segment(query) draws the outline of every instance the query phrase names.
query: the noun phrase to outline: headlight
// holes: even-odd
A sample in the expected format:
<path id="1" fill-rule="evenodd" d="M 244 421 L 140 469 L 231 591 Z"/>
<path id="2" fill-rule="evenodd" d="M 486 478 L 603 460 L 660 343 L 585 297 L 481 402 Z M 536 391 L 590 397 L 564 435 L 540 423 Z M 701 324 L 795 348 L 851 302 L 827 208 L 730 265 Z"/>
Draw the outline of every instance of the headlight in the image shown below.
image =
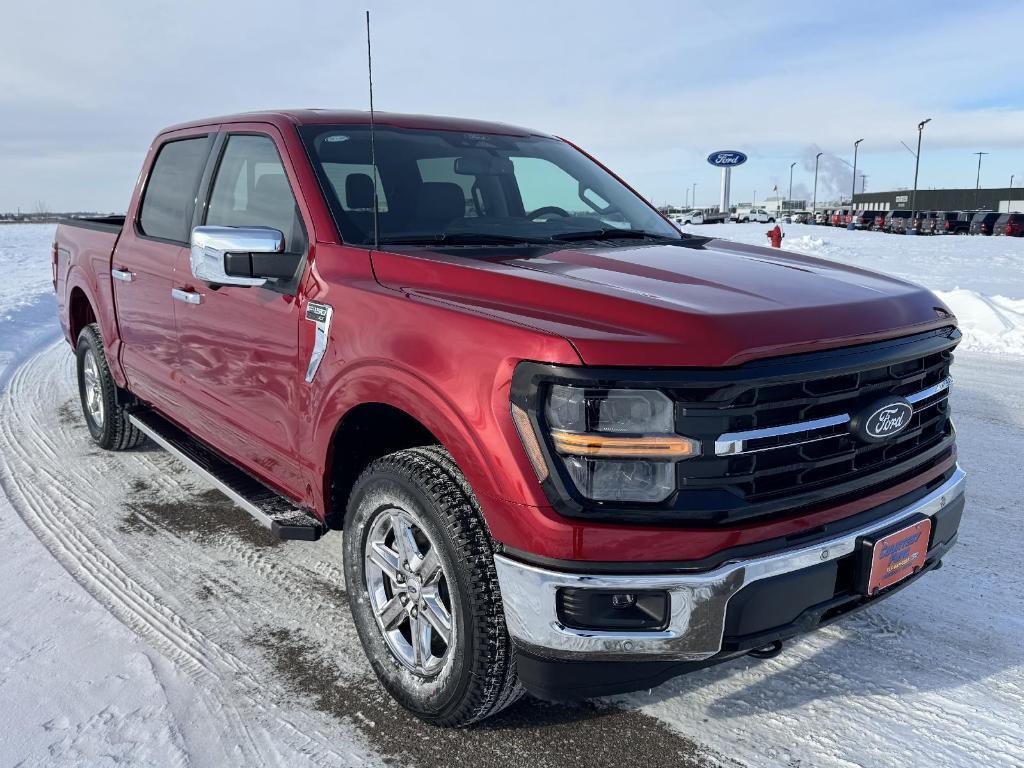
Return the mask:
<path id="1" fill-rule="evenodd" d="M 544 407 L 544 417 L 554 449 L 580 494 L 596 501 L 660 502 L 667 498 L 675 489 L 675 462 L 700 454 L 700 442 L 675 433 L 674 403 L 665 395 L 657 390 L 596 389 L 555 385 L 550 387 Z"/>

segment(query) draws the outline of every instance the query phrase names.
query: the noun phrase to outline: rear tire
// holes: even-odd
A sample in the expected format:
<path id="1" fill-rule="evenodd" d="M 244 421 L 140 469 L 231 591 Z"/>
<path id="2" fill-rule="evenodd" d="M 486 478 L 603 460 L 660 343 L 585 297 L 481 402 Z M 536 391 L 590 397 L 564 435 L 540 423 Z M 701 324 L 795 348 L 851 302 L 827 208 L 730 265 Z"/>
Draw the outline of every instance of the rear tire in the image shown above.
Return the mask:
<path id="1" fill-rule="evenodd" d="M 463 726 L 488 718 L 516 701 L 524 693 L 517 680 L 514 650 L 506 630 L 503 606 L 493 558 L 493 545 L 472 491 L 450 455 L 438 445 L 399 451 L 372 462 L 355 484 L 348 505 L 344 530 L 344 566 L 351 610 L 364 650 L 379 680 L 396 701 L 418 717 L 436 725 Z M 417 650 L 416 638 L 425 638 Z"/>
<path id="2" fill-rule="evenodd" d="M 83 415 L 92 438 L 102 449 L 118 451 L 134 448 L 144 441 L 145 437 L 129 420 L 126 409 L 132 399 L 117 387 L 111 375 L 104 350 L 102 335 L 98 325 L 94 323 L 85 327 L 79 335 L 76 348 L 76 370 Z"/>

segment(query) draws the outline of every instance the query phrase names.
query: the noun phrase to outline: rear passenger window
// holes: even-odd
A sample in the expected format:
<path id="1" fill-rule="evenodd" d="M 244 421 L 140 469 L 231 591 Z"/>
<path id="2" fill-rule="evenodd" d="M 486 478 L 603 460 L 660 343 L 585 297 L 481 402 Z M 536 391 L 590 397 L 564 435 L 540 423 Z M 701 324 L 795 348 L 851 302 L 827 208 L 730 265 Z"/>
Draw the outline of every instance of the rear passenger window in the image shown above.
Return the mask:
<path id="1" fill-rule="evenodd" d="M 221 159 L 211 195 L 205 224 L 213 226 L 249 227 L 269 227 L 280 231 L 284 234 L 286 250 L 290 253 L 301 253 L 306 248 L 306 239 L 297 205 L 280 158 L 273 141 L 269 137 L 254 135 L 234 135 L 229 138 Z"/>
<path id="2" fill-rule="evenodd" d="M 142 204 L 139 220 L 140 229 L 144 235 L 184 243 L 188 241 L 198 188 L 209 151 L 209 136 L 172 141 L 161 146 L 152 168 Z"/>

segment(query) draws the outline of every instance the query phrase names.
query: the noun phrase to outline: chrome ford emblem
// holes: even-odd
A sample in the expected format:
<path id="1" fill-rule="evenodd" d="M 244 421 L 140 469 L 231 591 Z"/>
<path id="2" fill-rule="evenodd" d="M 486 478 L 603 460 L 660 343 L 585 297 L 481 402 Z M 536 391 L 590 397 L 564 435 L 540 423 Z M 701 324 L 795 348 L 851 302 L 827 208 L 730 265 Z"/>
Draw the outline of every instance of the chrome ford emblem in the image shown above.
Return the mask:
<path id="1" fill-rule="evenodd" d="M 866 442 L 878 442 L 894 436 L 902 431 L 909 425 L 913 412 L 913 406 L 906 400 L 902 398 L 887 398 L 869 406 L 854 417 L 850 423 L 851 432 Z"/>

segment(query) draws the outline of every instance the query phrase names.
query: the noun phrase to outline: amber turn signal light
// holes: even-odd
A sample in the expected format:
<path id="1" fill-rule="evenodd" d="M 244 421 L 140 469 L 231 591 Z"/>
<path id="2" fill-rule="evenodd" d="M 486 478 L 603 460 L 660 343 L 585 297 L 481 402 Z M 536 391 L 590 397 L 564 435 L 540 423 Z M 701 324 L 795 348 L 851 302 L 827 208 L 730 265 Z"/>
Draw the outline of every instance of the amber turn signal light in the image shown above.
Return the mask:
<path id="1" fill-rule="evenodd" d="M 630 437 L 616 437 L 604 435 L 571 433 L 553 429 L 551 435 L 557 451 L 562 454 L 583 456 L 620 457 L 636 457 L 672 460 L 687 458 L 698 455 L 700 448 L 699 441 L 677 435 Z"/>

